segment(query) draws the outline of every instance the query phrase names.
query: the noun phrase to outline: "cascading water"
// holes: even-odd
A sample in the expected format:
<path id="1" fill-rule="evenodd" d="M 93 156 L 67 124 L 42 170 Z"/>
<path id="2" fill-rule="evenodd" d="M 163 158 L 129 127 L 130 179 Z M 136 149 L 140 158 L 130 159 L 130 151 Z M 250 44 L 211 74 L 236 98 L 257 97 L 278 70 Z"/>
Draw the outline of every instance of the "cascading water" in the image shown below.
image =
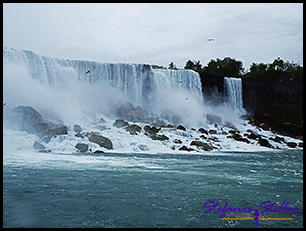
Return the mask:
<path id="1" fill-rule="evenodd" d="M 111 104 L 118 104 L 119 101 L 131 102 L 135 106 L 142 106 L 152 111 L 160 111 L 164 108 L 176 109 L 178 107 L 183 110 L 190 110 L 187 108 L 194 104 L 202 105 L 203 101 L 200 79 L 198 73 L 191 70 L 154 70 L 150 65 L 144 64 L 132 64 L 120 63 L 114 64 L 89 61 L 60 59 L 39 55 L 31 51 L 9 49 L 3 48 L 3 60 L 4 68 L 9 69 L 10 65 L 24 68 L 29 75 L 31 79 L 27 79 L 25 87 L 30 87 L 32 81 L 43 86 L 48 90 L 52 89 L 61 90 L 68 93 L 74 93 L 73 98 L 74 104 L 79 101 L 78 107 L 87 107 L 91 106 L 90 110 L 105 108 Z M 184 108 L 187 104 L 187 98 L 189 106 Z M 51 96 L 48 101 L 53 101 Z M 89 69 L 89 73 L 85 74 Z"/>
<path id="2" fill-rule="evenodd" d="M 228 97 L 228 101 L 230 105 L 231 108 L 235 109 L 239 109 L 243 107 L 242 92 L 242 82 L 241 78 L 225 77 L 224 78 L 224 92 L 227 97 Z"/>

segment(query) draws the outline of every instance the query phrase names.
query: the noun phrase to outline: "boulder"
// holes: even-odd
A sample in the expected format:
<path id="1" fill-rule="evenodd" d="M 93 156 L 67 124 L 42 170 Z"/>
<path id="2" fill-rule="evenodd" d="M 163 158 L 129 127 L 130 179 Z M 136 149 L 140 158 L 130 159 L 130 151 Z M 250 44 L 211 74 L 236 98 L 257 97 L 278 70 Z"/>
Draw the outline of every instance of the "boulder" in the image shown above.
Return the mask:
<path id="1" fill-rule="evenodd" d="M 180 125 L 176 128 L 180 130 L 186 131 L 186 128 L 184 126 Z"/>
<path id="2" fill-rule="evenodd" d="M 141 131 L 141 127 L 136 124 L 131 124 L 133 125 L 129 125 L 125 128 L 127 132 L 128 131 L 129 131 L 131 135 L 136 135 L 138 134 L 136 133 Z"/>
<path id="3" fill-rule="evenodd" d="M 272 146 L 269 142 L 268 140 L 261 138 L 260 138 L 258 142 L 261 146 L 272 148 Z"/>
<path id="4" fill-rule="evenodd" d="M 79 149 L 80 152 L 86 152 L 88 149 L 88 145 L 83 143 L 77 143 L 75 147 L 75 148 Z"/>
<path id="5" fill-rule="evenodd" d="M 256 140 L 257 138 L 261 138 L 261 136 L 259 135 L 254 134 L 256 133 L 251 132 L 247 137 L 250 139 Z"/>
<path id="6" fill-rule="evenodd" d="M 208 135 L 207 129 L 206 131 L 204 128 L 199 128 L 198 131 L 207 135 Z"/>
<path id="7" fill-rule="evenodd" d="M 84 138 L 84 137 L 79 131 L 76 135 L 75 133 L 75 137 Z"/>
<path id="8" fill-rule="evenodd" d="M 113 122 L 113 126 L 118 127 L 116 128 L 120 128 L 128 125 L 130 124 L 122 119 L 116 119 L 114 123 Z"/>
<path id="9" fill-rule="evenodd" d="M 42 132 L 38 135 L 42 137 L 45 136 L 49 137 L 50 139 L 54 136 L 59 135 L 63 135 L 68 134 L 68 131 L 67 126 L 60 126 L 58 127 L 52 128 L 41 131 Z"/>
<path id="10" fill-rule="evenodd" d="M 294 142 L 288 142 L 287 145 L 292 148 L 294 148 L 298 145 Z"/>
<path id="11" fill-rule="evenodd" d="M 179 144 L 183 143 L 182 142 L 181 140 L 177 139 L 176 140 L 175 138 L 174 143 Z"/>
<path id="12" fill-rule="evenodd" d="M 212 150 L 213 148 L 212 146 L 206 143 L 200 141 L 194 140 L 196 141 L 192 141 L 190 144 L 191 146 L 194 145 L 202 148 L 203 150 L 208 151 Z"/>
<path id="13" fill-rule="evenodd" d="M 33 146 L 35 149 L 39 149 L 40 150 L 45 149 L 45 146 L 40 143 L 36 141 L 35 141 L 33 145 Z"/>
<path id="14" fill-rule="evenodd" d="M 211 129 L 207 132 L 210 134 L 217 134 L 217 130 Z"/>
<path id="15" fill-rule="evenodd" d="M 178 150 L 185 151 L 189 151 L 187 152 L 191 151 L 195 151 L 196 150 L 192 148 L 188 148 L 185 146 L 183 146 L 178 149 Z"/>
<path id="16" fill-rule="evenodd" d="M 32 107 L 28 106 L 19 106 L 11 110 L 11 118 L 12 122 L 16 125 L 16 128 L 21 130 L 23 131 L 27 131 L 27 130 L 30 126 L 41 122 L 42 116 L 39 112 Z"/>
<path id="17" fill-rule="evenodd" d="M 249 143 L 251 142 L 247 139 L 242 137 L 239 133 L 236 133 L 232 135 L 232 138 L 238 141 Z"/>
<path id="18" fill-rule="evenodd" d="M 162 128 L 158 128 L 154 126 L 152 126 L 152 127 L 148 125 L 147 124 L 144 128 L 145 132 L 151 134 L 149 135 L 157 134 L 160 130 Z"/>
<path id="19" fill-rule="evenodd" d="M 74 131 L 77 132 L 77 133 L 82 131 L 82 129 L 80 125 L 75 124 L 74 127 Z"/>
<path id="20" fill-rule="evenodd" d="M 222 125 L 222 121 L 221 117 L 210 114 L 207 114 L 207 121 L 205 121 L 209 124 L 213 124 L 215 123 L 219 125 Z"/>
<path id="21" fill-rule="evenodd" d="M 96 154 L 101 153 L 106 153 L 102 150 L 97 150 L 92 153 Z"/>
<path id="22" fill-rule="evenodd" d="M 103 136 L 99 135 L 92 135 L 89 137 L 89 141 L 90 141 L 97 144 L 101 147 L 103 147 L 109 149 L 113 149 L 113 145 L 111 141 L 107 138 Z"/>

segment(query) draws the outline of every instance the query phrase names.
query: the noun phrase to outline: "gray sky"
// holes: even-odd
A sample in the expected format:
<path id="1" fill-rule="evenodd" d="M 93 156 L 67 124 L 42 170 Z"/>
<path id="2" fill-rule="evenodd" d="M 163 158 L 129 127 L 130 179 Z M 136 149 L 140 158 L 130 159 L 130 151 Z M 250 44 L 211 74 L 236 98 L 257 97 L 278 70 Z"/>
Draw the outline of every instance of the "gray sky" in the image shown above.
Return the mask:
<path id="1" fill-rule="evenodd" d="M 39 54 L 61 58 L 89 60 L 112 63 L 146 63 L 166 66 L 173 61 L 179 68 L 183 68 L 187 60 L 200 60 L 204 66 L 212 59 L 223 58 L 228 56 L 242 61 L 245 68 L 249 68 L 252 62 L 261 63 L 259 62 L 269 63 L 279 56 L 284 60 L 298 62 L 303 66 L 303 4 L 274 4 L 245 4 L 189 3 L 181 4 L 145 3 L 139 4 L 135 3 L 121 4 L 116 3 L 84 4 L 16 4 L 3 4 L 3 46 L 23 50 L 31 50 Z M 215 41 L 205 41 L 211 37 Z"/>

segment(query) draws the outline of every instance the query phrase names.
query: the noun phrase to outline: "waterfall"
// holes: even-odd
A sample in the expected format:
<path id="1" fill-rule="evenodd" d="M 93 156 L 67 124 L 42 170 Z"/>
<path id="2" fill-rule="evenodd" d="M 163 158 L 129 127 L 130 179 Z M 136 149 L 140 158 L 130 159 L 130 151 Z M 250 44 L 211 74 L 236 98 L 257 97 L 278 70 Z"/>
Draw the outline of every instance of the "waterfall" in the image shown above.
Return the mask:
<path id="1" fill-rule="evenodd" d="M 235 109 L 239 109 L 243 107 L 242 94 L 242 82 L 241 78 L 225 77 L 224 78 L 224 94 L 228 97 L 228 101 L 230 105 L 231 108 Z"/>
<path id="2" fill-rule="evenodd" d="M 203 102 L 202 90 L 199 74 L 191 70 L 184 70 L 152 69 L 151 65 L 145 64 L 117 63 L 103 63 L 92 61 L 61 59 L 43 56 L 30 51 L 3 48 L 3 65 L 5 70 L 4 75 L 4 97 L 14 93 L 6 88 L 7 83 L 11 77 L 11 70 L 22 67 L 29 77 L 21 82 L 21 76 L 18 72 L 16 79 L 10 82 L 20 82 L 21 87 L 15 91 L 24 91 L 26 88 L 34 90 L 28 90 L 23 96 L 33 94 L 32 99 L 39 100 L 43 100 L 41 93 L 55 90 L 65 92 L 58 101 L 67 101 L 77 107 L 82 107 L 85 105 L 92 105 L 92 108 L 102 108 L 106 107 L 106 103 L 113 104 L 123 101 L 129 102 L 136 106 L 142 106 L 153 111 L 159 111 L 165 108 L 184 110 L 189 110 L 188 107 L 193 106 L 192 110 L 195 110 L 195 105 L 201 107 Z M 34 96 L 37 86 L 45 87 Z M 51 102 L 54 97 L 60 97 L 54 94 L 46 99 Z M 72 99 L 63 99 L 68 97 Z M 77 99 L 80 101 L 77 105 Z M 86 74 L 89 69 L 91 71 Z"/>

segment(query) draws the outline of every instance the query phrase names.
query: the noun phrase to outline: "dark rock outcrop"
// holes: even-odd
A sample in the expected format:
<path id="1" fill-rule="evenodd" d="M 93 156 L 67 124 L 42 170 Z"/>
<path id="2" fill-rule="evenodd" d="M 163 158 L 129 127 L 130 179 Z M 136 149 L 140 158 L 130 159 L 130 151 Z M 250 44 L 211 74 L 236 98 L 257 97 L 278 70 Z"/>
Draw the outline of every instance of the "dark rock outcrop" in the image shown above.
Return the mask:
<path id="1" fill-rule="evenodd" d="M 137 135 L 137 131 L 139 133 L 141 131 L 141 127 L 136 124 L 131 124 L 133 125 L 129 125 L 125 127 L 126 131 L 130 132 L 131 135 Z"/>
<path id="2" fill-rule="evenodd" d="M 191 147 L 192 145 L 200 147 L 204 150 L 207 151 L 213 150 L 214 148 L 210 145 L 206 143 L 200 141 L 194 140 L 196 141 L 193 141 L 190 143 Z"/>
<path id="3" fill-rule="evenodd" d="M 110 139 L 107 138 L 103 136 L 99 135 L 92 135 L 89 137 L 89 141 L 90 141 L 97 144 L 101 147 L 103 147 L 107 149 L 113 149 L 113 145 Z"/>
<path id="4" fill-rule="evenodd" d="M 88 145 L 83 143 L 77 143 L 75 147 L 76 148 L 81 152 L 86 152 L 88 149 Z"/>
<path id="5" fill-rule="evenodd" d="M 298 145 L 294 142 L 288 142 L 287 145 L 292 148 L 294 148 Z"/>
<path id="6" fill-rule="evenodd" d="M 265 147 L 272 148 L 272 146 L 267 139 L 261 138 L 260 138 L 258 142 L 260 145 Z"/>
<path id="7" fill-rule="evenodd" d="M 183 146 L 178 149 L 178 150 L 185 151 L 189 151 L 187 152 L 192 151 L 197 151 L 195 149 L 186 147 L 187 146 Z"/>
<path id="8" fill-rule="evenodd" d="M 184 126 L 180 125 L 176 128 L 180 130 L 186 131 L 186 128 Z"/>

